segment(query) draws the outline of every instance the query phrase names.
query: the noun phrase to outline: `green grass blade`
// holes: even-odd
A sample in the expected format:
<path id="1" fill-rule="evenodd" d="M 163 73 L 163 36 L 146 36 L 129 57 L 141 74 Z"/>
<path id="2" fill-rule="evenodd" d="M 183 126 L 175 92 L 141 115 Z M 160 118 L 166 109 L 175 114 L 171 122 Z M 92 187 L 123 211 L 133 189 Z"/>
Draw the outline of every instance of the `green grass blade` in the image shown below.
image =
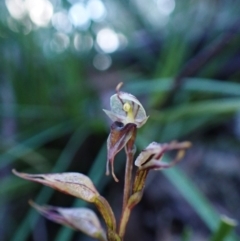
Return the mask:
<path id="1" fill-rule="evenodd" d="M 20 196 L 24 195 L 25 193 L 29 193 L 29 191 L 32 191 L 35 187 L 33 183 L 29 183 L 23 180 L 19 180 L 19 178 L 10 176 L 12 177 L 3 178 L 5 179 L 1 180 L 0 197 L 0 205 L 5 201 L 7 200 L 16 199 Z M 21 190 L 20 192 L 18 191 Z"/>
<path id="2" fill-rule="evenodd" d="M 207 79 L 195 78 L 186 78 L 186 84 L 182 87 L 186 90 L 190 91 L 194 91 L 208 93 L 212 93 L 226 95 L 240 96 L 240 85 L 239 83 L 231 82 L 216 80 Z"/>
<path id="3" fill-rule="evenodd" d="M 30 138 L 11 148 L 1 155 L 0 156 L 0 169 L 8 165 L 14 161 L 16 160 L 16 158 L 21 156 L 25 154 L 30 150 L 28 149 L 35 149 L 52 140 L 53 140 L 70 132 L 73 131 L 74 127 L 72 123 L 68 122 L 67 123 L 63 123 L 55 126 L 43 131 L 40 133 Z"/>
<path id="4" fill-rule="evenodd" d="M 210 240 L 211 241 L 224 241 L 225 239 L 230 233 L 237 224 L 236 221 L 225 216 L 222 216 L 220 222 L 220 223 L 216 231 L 213 236 Z"/>
<path id="5" fill-rule="evenodd" d="M 203 116 L 195 118 L 190 118 L 187 120 L 181 120 L 172 122 L 164 123 L 164 127 L 162 131 L 158 140 L 164 142 L 171 141 L 171 140 L 180 138 L 187 135 L 193 131 L 204 127 L 205 126 L 210 124 L 214 119 L 215 121 L 216 116 L 212 115 L 213 116 Z"/>
<path id="6" fill-rule="evenodd" d="M 217 94 L 226 95 L 240 96 L 240 85 L 239 83 L 231 82 L 225 82 L 218 80 L 198 78 L 185 78 L 185 81 L 181 89 L 185 91 L 193 91 L 200 92 Z M 168 91 L 171 89 L 171 83 L 172 78 L 161 78 L 163 79 L 143 80 L 137 80 L 134 82 L 127 84 L 126 88 L 126 90 L 127 88 L 129 93 L 138 94 L 145 94 L 160 93 Z"/>
<path id="7" fill-rule="evenodd" d="M 173 107 L 164 111 L 159 112 L 153 111 L 150 115 L 152 120 L 164 122 L 175 121 L 179 119 L 186 119 L 190 117 L 198 116 L 202 116 L 212 114 L 212 115 L 223 114 L 231 114 L 235 112 L 240 110 L 240 98 L 229 98 L 225 99 L 213 100 L 204 101 L 200 101 L 196 103 L 192 103 L 181 105 L 178 107 Z"/>
<path id="8" fill-rule="evenodd" d="M 217 212 L 213 209 L 207 200 L 193 183 L 193 182 L 189 180 L 186 176 L 179 168 L 176 167 L 165 170 L 164 169 L 163 173 L 174 185 L 190 204 L 201 218 L 213 232 L 217 227 L 217 223 L 219 222 L 219 216 Z M 165 160 L 163 161 L 169 161 L 169 160 L 165 155 Z"/>
<path id="9" fill-rule="evenodd" d="M 193 236 L 192 231 L 189 227 L 185 227 L 187 228 L 184 228 L 183 233 L 181 238 L 183 238 L 180 240 L 185 241 L 190 241 L 192 237 Z"/>

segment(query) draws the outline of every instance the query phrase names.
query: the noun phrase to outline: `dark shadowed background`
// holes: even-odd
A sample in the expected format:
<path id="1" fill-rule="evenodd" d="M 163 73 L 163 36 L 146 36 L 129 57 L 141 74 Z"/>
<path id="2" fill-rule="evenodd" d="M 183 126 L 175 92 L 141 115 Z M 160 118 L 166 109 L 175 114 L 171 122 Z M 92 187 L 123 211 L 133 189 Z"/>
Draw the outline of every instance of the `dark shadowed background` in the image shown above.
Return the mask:
<path id="1" fill-rule="evenodd" d="M 73 171 L 89 175 L 102 194 L 109 200 L 118 218 L 120 214 L 125 157 L 120 153 L 116 161 L 120 183 L 115 183 L 111 177 L 105 177 L 106 149 L 106 141 L 109 131 L 110 122 L 103 112 L 102 108 L 109 109 L 109 98 L 120 81 L 124 82 L 123 90 L 138 96 L 150 117 L 146 125 L 138 131 L 137 146 L 138 152 L 153 141 L 166 142 L 173 140 L 189 140 L 194 144 L 179 165 L 171 170 L 160 172 L 152 172 L 148 178 L 143 200 L 133 211 L 127 231 L 126 241 L 207 241 L 217 228 L 220 215 L 225 215 L 236 220 L 240 220 L 240 39 L 240 1 L 236 0 L 82 0 L 2 0 L 0 4 L 0 222 L 0 241 L 88 241 L 93 240 L 84 235 L 62 227 L 39 216 L 36 211 L 29 207 L 27 200 L 31 199 L 40 204 L 48 204 L 65 207 L 86 205 L 86 203 L 77 201 L 73 198 L 40 185 L 22 180 L 11 173 L 13 168 L 23 172 L 38 173 Z M 234 235 L 230 240 L 239 240 L 240 230 L 237 226 Z"/>

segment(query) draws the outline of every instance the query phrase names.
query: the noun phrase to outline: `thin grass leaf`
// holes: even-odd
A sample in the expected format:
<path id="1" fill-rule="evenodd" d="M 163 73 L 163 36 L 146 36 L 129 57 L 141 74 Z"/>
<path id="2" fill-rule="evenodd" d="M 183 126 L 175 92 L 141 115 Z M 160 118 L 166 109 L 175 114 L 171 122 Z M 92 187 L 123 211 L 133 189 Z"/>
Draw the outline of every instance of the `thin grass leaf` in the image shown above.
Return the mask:
<path id="1" fill-rule="evenodd" d="M 41 118 L 48 119 L 61 118 L 63 117 L 63 113 L 60 109 L 56 109 L 55 107 L 39 105 L 29 105 L 11 104 L 7 104 L 7 107 L 10 108 L 14 109 L 14 111 L 10 113 L 6 113 L 4 110 L 5 106 L 2 104 L 0 104 L 0 116 L 4 116 L 22 118 Z"/>
<path id="2" fill-rule="evenodd" d="M 162 78 L 176 76 L 179 72 L 181 68 L 184 64 L 185 59 L 189 52 L 189 48 L 185 41 L 179 41 L 179 38 L 184 38 L 179 33 L 174 36 L 172 36 L 165 41 L 163 47 L 163 51 L 162 49 L 161 54 L 156 67 L 155 70 L 154 78 L 159 77 L 157 78 Z M 161 101 L 165 99 L 164 94 L 160 95 L 159 94 L 155 94 L 150 96 L 150 101 L 152 106 L 155 106 L 156 103 L 160 103 Z M 171 86 L 174 80 L 173 78 L 169 78 L 168 81 L 169 86 Z M 161 79 L 158 79 L 158 82 L 161 82 Z"/>
<path id="3" fill-rule="evenodd" d="M 45 143 L 71 132 L 74 128 L 73 123 L 69 122 L 65 122 L 55 126 L 43 131 L 40 133 L 26 140 L 21 142 L 21 144 L 16 145 L 8 150 L 0 156 L 0 169 L 5 167 L 11 163 L 16 160 L 17 157 L 22 157 L 20 156 L 24 155 L 29 152 L 30 149 L 35 149 L 45 144 Z"/>
<path id="4" fill-rule="evenodd" d="M 192 235 L 192 231 L 189 227 L 185 227 L 187 228 L 184 228 L 183 232 L 181 236 L 182 236 L 181 239 L 183 241 L 190 241 L 192 239 L 193 233 Z"/>
<path id="5" fill-rule="evenodd" d="M 200 101 L 196 103 L 191 103 L 179 106 L 180 107 L 175 107 L 159 112 L 153 111 L 150 115 L 152 119 L 152 120 L 157 121 L 165 122 L 174 121 L 181 119 L 186 119 L 190 117 L 199 116 L 209 115 L 211 114 L 215 115 L 220 114 L 231 114 L 236 112 L 240 110 L 240 99 L 238 98 L 230 98 L 226 99 L 212 100 L 204 101 Z"/>
<path id="6" fill-rule="evenodd" d="M 175 167 L 168 170 L 164 170 L 163 173 L 174 185 L 190 204 L 202 219 L 212 231 L 215 230 L 220 219 L 218 214 L 211 206 L 207 200 L 200 192 L 197 187 L 193 184 L 179 168 Z M 170 159 L 165 156 L 164 161 L 168 162 L 169 160 Z"/>
<path id="7" fill-rule="evenodd" d="M 11 176 L 1 180 L 0 197 L 0 206 L 4 201 L 9 200 L 10 200 L 13 198 L 18 198 L 18 197 L 23 195 L 36 188 L 36 186 L 32 183 L 21 180 L 17 180 L 15 177 Z M 21 190 L 21 192 L 18 191 Z"/>
<path id="8" fill-rule="evenodd" d="M 216 231 L 213 235 L 210 241 L 224 241 L 225 239 L 237 225 L 237 223 L 236 221 L 225 216 L 222 216 L 220 222 Z"/>
<path id="9" fill-rule="evenodd" d="M 225 95 L 240 96 L 240 84 L 235 82 L 225 81 L 215 80 L 199 78 L 188 78 L 186 79 L 186 83 L 183 87 L 184 89 L 188 91 L 192 91 L 217 94 Z"/>
<path id="10" fill-rule="evenodd" d="M 187 91 L 191 91 L 208 93 L 226 95 L 239 96 L 240 94 L 240 85 L 239 83 L 231 82 L 224 82 L 219 80 L 199 78 L 185 78 L 185 83 L 182 87 L 181 85 L 181 90 Z M 142 94 L 160 93 L 169 91 L 171 88 L 171 83 L 172 78 L 160 78 L 162 79 L 144 80 L 138 80 L 134 82 L 125 85 L 129 92 L 137 95 Z"/>
<path id="11" fill-rule="evenodd" d="M 184 120 L 180 120 L 173 122 L 164 123 L 163 126 L 161 134 L 159 135 L 159 139 L 157 139 L 157 141 L 166 142 L 171 141 L 171 140 L 180 138 L 187 135 L 192 132 L 212 123 L 215 121 L 219 121 L 222 119 L 216 118 L 218 116 L 214 115 L 210 116 L 211 115 L 205 115 L 207 116 L 188 118 L 190 119 Z"/>

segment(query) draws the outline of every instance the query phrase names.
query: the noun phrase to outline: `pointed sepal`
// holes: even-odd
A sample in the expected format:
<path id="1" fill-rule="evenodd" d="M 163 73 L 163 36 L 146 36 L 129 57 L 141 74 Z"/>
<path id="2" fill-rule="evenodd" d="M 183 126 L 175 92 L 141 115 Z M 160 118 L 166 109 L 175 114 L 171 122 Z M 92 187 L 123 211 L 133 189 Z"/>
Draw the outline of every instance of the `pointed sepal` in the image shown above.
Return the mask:
<path id="1" fill-rule="evenodd" d="M 111 168 L 112 176 L 114 177 L 115 181 L 119 181 L 115 175 L 114 170 L 114 159 L 116 154 L 123 149 L 131 138 L 135 133 L 136 127 L 136 125 L 132 123 L 129 123 L 124 126 L 121 122 L 114 122 L 111 127 L 111 131 L 107 141 L 107 147 L 108 153 L 106 169 L 107 169 L 106 173 L 108 176 L 109 172 L 109 163 L 111 164 Z"/>

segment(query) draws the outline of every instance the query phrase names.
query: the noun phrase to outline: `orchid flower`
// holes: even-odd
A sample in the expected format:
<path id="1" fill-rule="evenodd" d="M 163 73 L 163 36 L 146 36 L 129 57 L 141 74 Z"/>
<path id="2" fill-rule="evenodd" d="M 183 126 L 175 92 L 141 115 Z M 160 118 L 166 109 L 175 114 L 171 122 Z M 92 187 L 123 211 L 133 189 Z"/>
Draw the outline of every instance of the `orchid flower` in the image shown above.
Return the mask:
<path id="1" fill-rule="evenodd" d="M 120 150 L 124 148 L 131 138 L 134 142 L 136 134 L 136 128 L 139 128 L 146 123 L 148 117 L 143 107 L 136 97 L 128 93 L 118 91 L 122 87 L 122 82 L 117 86 L 116 91 L 117 93 L 110 97 L 110 103 L 111 111 L 103 110 L 110 118 L 113 122 L 110 133 L 107 143 L 108 155 L 106 169 L 106 174 L 109 175 L 109 162 L 111 165 L 111 170 L 113 178 L 118 181 L 117 177 L 115 176 L 114 169 L 114 160 L 115 156 Z"/>
<path id="2" fill-rule="evenodd" d="M 149 170 L 161 170 L 166 168 L 170 168 L 182 159 L 185 153 L 185 150 L 191 146 L 191 142 L 181 142 L 179 143 L 175 141 L 174 141 L 170 143 L 165 143 L 161 144 L 156 142 L 153 142 L 146 147 L 139 155 L 135 160 L 135 164 L 138 168 L 135 178 L 133 186 L 133 193 L 142 193 L 145 185 L 145 183 Z M 163 158 L 164 153 L 171 150 L 175 150 L 177 151 L 177 155 L 176 156 L 171 162 L 167 163 L 162 161 L 162 156 Z"/>
<path id="3" fill-rule="evenodd" d="M 122 85 L 122 83 L 120 83 L 117 87 L 116 89 L 117 93 L 111 96 L 110 99 L 110 105 L 111 111 L 103 109 L 103 110 L 109 117 L 113 122 L 119 122 L 123 123 L 124 126 L 129 123 L 133 123 L 136 124 L 137 128 L 139 128 L 145 124 L 148 118 L 146 114 L 145 110 L 142 105 L 135 96 L 125 92 L 119 91 Z"/>
<path id="4" fill-rule="evenodd" d="M 153 142 L 147 146 L 147 148 L 143 150 L 135 160 L 135 164 L 140 170 L 147 169 L 162 170 L 160 169 L 168 168 L 174 165 L 179 161 L 181 160 L 185 152 L 185 149 L 189 148 L 192 144 L 189 142 L 181 142 L 179 143 L 175 141 L 174 142 L 161 144 L 159 143 Z M 177 156 L 176 157 L 172 162 L 168 163 L 166 163 L 162 162 L 162 158 L 165 152 L 169 151 L 172 150 L 178 150 Z"/>

